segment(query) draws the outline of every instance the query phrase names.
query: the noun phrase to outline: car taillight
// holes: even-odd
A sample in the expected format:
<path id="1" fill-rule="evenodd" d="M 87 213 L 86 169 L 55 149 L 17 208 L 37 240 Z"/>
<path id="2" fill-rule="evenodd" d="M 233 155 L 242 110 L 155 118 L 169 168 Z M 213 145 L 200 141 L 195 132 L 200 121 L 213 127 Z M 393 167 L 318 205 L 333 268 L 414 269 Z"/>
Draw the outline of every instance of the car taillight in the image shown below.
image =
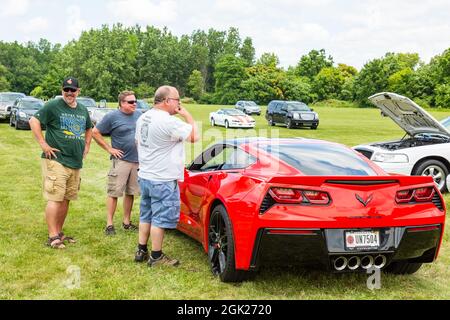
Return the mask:
<path id="1" fill-rule="evenodd" d="M 327 204 L 331 201 L 330 200 L 328 193 L 324 192 L 316 191 L 311 191 L 307 190 L 309 191 L 303 191 L 303 194 L 308 201 L 312 204 L 317 204 L 322 205 Z"/>
<path id="2" fill-rule="evenodd" d="M 413 197 L 413 194 L 414 190 L 400 190 L 402 191 L 398 191 L 396 195 L 396 201 L 399 203 L 407 203 L 411 201 Z"/>
<path id="3" fill-rule="evenodd" d="M 396 195 L 396 199 L 397 203 L 401 203 L 422 202 L 431 202 L 435 193 L 435 189 L 432 187 L 423 187 L 421 188 L 405 190 L 398 191 Z"/>
<path id="4" fill-rule="evenodd" d="M 301 203 L 303 200 L 302 194 L 299 190 L 288 188 L 271 188 L 269 192 L 270 194 L 276 202 L 285 203 Z"/>
<path id="5" fill-rule="evenodd" d="M 423 188 L 420 188 L 415 190 L 414 195 L 414 199 L 418 202 L 430 202 L 434 196 L 435 190 L 433 187 L 427 187 Z"/>
<path id="6" fill-rule="evenodd" d="M 269 189 L 269 193 L 276 202 L 281 203 L 301 203 L 306 204 L 321 205 L 325 205 L 330 202 L 330 198 L 328 193 L 320 191 L 308 190 L 304 190 L 289 188 L 282 188 L 277 187 Z"/>

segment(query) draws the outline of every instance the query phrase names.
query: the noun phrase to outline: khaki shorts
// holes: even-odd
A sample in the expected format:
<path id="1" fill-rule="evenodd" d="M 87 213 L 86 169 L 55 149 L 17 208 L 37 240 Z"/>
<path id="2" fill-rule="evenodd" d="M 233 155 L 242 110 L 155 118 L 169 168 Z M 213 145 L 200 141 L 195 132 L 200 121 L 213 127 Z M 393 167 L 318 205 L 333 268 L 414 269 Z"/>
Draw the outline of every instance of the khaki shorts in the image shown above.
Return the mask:
<path id="1" fill-rule="evenodd" d="M 111 168 L 108 174 L 108 180 L 107 193 L 109 197 L 113 197 L 115 198 L 122 197 L 124 193 L 128 195 L 138 196 L 140 194 L 140 190 L 138 182 L 138 163 L 134 163 L 121 160 L 117 159 L 113 159 Z"/>
<path id="2" fill-rule="evenodd" d="M 60 202 L 64 200 L 76 200 L 77 198 L 80 187 L 81 180 L 80 175 L 80 169 L 73 169 L 66 167 L 54 160 L 42 159 L 43 187 L 43 196 L 48 201 Z"/>

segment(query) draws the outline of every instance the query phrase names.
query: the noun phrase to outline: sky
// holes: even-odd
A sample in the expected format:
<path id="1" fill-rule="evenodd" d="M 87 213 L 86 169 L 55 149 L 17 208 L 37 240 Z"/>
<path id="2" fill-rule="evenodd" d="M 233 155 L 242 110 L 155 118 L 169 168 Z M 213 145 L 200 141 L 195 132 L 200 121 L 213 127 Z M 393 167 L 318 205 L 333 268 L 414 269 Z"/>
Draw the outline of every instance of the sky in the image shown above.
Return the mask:
<path id="1" fill-rule="evenodd" d="M 266 52 L 275 53 L 279 58 L 281 67 L 295 66 L 303 55 L 314 49 L 325 49 L 327 54 L 332 56 L 335 63 L 344 63 L 360 69 L 370 60 L 381 57 L 388 52 L 417 52 L 423 61 L 428 63 L 431 58 L 450 48 L 450 0 L 304 0 L 99 0 L 0 0 L 0 41 L 17 41 L 21 43 L 38 40 L 43 37 L 51 42 L 64 44 L 73 39 L 77 39 L 83 30 L 98 28 L 104 24 L 111 25 L 119 22 L 126 26 L 138 24 L 143 27 L 150 25 L 160 28 L 167 27 L 175 36 L 188 35 L 198 29 L 206 31 L 210 28 L 225 31 L 232 27 L 238 27 L 242 39 L 251 36 L 257 57 Z"/>

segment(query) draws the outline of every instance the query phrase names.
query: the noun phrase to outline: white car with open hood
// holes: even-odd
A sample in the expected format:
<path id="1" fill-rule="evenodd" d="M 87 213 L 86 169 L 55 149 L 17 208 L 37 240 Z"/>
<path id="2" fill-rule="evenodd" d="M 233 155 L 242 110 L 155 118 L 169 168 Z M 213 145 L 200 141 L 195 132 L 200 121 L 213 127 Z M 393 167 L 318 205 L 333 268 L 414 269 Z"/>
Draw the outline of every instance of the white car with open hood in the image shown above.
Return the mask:
<path id="1" fill-rule="evenodd" d="M 440 122 L 418 105 L 408 98 L 394 93 L 378 93 L 368 98 L 372 103 L 379 108 L 384 116 L 388 116 L 407 133 L 401 140 L 387 141 L 355 146 L 354 149 L 373 161 L 386 171 L 390 173 L 409 175 L 415 175 L 432 176 L 439 189 L 443 191 L 450 189 L 448 176 L 450 171 L 450 122 L 448 117 Z"/>
<path id="2" fill-rule="evenodd" d="M 218 111 L 210 113 L 209 118 L 212 126 L 218 125 L 225 126 L 225 128 L 254 128 L 256 123 L 253 117 L 250 116 L 239 110 L 235 109 L 219 109 Z"/>

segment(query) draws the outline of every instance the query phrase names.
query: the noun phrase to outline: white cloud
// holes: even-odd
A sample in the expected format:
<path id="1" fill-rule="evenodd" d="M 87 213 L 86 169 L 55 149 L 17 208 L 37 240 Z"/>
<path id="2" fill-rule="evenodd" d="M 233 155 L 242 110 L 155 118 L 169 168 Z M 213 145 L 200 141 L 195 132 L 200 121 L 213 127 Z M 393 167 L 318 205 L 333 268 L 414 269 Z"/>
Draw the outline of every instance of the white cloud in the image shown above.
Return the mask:
<path id="1" fill-rule="evenodd" d="M 157 23 L 166 23 L 174 21 L 178 18 L 178 7 L 176 2 L 172 0 L 162 0 L 158 2 L 150 0 L 115 0 L 108 3 L 107 8 L 108 13 L 121 20 L 121 22 L 128 24 L 143 23 L 150 25 Z"/>
<path id="2" fill-rule="evenodd" d="M 42 32 L 47 30 L 49 25 L 49 24 L 48 20 L 42 17 L 35 17 L 37 18 L 32 18 L 31 20 L 23 22 L 23 24 L 19 25 L 18 28 L 21 31 L 28 34 L 31 33 L 42 33 Z"/>
<path id="3" fill-rule="evenodd" d="M 70 5 L 66 10 L 67 17 L 66 22 L 66 29 L 70 37 L 76 38 L 80 36 L 82 32 L 88 28 L 87 22 L 81 18 L 81 9 L 80 7 L 75 5 Z"/>
<path id="4" fill-rule="evenodd" d="M 29 0 L 8 0 L 6 1 L 2 1 L 2 7 L 1 11 L 0 16 L 4 17 L 19 16 L 26 14 L 29 10 L 30 2 Z"/>

